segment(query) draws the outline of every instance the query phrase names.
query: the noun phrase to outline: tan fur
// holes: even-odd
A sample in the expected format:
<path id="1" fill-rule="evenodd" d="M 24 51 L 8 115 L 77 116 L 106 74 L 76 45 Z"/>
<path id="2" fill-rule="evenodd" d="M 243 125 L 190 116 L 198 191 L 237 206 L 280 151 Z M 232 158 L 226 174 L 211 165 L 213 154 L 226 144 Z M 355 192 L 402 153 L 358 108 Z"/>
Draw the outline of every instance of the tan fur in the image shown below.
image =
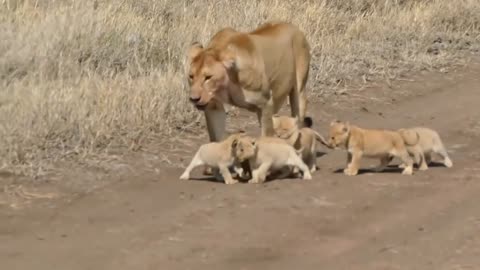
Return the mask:
<path id="1" fill-rule="evenodd" d="M 273 136 L 273 130 L 272 115 L 277 112 L 288 97 L 290 102 L 292 116 L 299 116 L 300 121 L 306 116 L 307 102 L 305 91 L 305 85 L 308 77 L 310 60 L 310 47 L 303 32 L 293 25 L 288 23 L 267 23 L 251 32 L 240 32 L 230 28 L 223 29 L 216 33 L 205 48 L 200 43 L 196 42 L 190 47 L 187 53 L 187 66 L 188 82 L 190 86 L 190 98 L 197 108 L 205 111 L 206 122 L 210 141 L 220 141 L 224 136 L 226 116 L 223 104 L 228 104 L 257 113 L 259 123 L 264 136 Z"/>
<path id="2" fill-rule="evenodd" d="M 228 167 L 232 166 L 239 167 L 240 163 L 234 158 L 232 145 L 233 141 L 247 135 L 243 133 L 237 133 L 231 135 L 221 142 L 212 142 L 201 145 L 188 166 L 180 177 L 181 180 L 189 180 L 191 171 L 198 166 L 205 165 L 218 169 L 226 184 L 234 184 L 238 182 L 237 180 L 233 179 Z M 240 173 L 240 169 L 236 168 L 237 173 Z"/>
<path id="3" fill-rule="evenodd" d="M 275 134 L 279 138 L 284 139 L 287 143 L 291 145 L 297 150 L 303 148 L 301 155 L 302 160 L 305 162 L 309 169 L 312 173 L 316 171 L 316 142 L 318 141 L 324 145 L 328 146 L 328 142 L 324 138 L 324 137 L 314 130 L 310 128 L 304 127 L 299 129 L 298 123 L 298 119 L 295 117 L 284 116 L 278 115 L 273 115 L 273 123 Z"/>
<path id="4" fill-rule="evenodd" d="M 419 165 L 419 170 L 428 170 L 428 165 L 431 161 L 431 154 L 435 153 L 442 156 L 444 165 L 449 168 L 453 166 L 452 162 L 437 131 L 429 128 L 423 127 L 412 127 L 414 128 L 402 129 L 399 130 L 407 145 L 407 149 L 409 153 L 415 157 L 415 163 Z M 401 163 L 399 167 L 405 167 L 405 163 Z M 417 141 L 414 144 L 414 137 L 418 137 Z"/>
<path id="5" fill-rule="evenodd" d="M 254 138 L 249 136 L 238 137 L 234 143 L 234 157 L 240 162 L 247 160 L 250 162 L 250 168 L 252 168 L 252 178 L 248 183 L 261 183 L 265 181 L 268 174 L 274 171 L 283 169 L 288 166 L 293 166 L 298 167 L 303 174 L 303 179 L 310 180 L 311 176 L 309 169 L 299 156 L 299 153 L 296 152 L 294 148 L 282 139 L 273 137 L 268 137 L 262 136 L 258 138 Z"/>
<path id="6" fill-rule="evenodd" d="M 391 159 L 391 156 L 399 158 L 407 165 L 402 173 L 410 175 L 413 173 L 413 161 L 408 153 L 403 139 L 398 131 L 374 129 L 366 129 L 340 121 L 333 121 L 330 125 L 330 137 L 329 144 L 334 148 L 341 146 L 345 147 L 348 151 L 347 166 L 344 170 L 345 175 L 354 175 L 358 174 L 361 157 L 376 158 L 380 159 L 380 164 L 377 168 L 377 172 L 383 170 Z"/>

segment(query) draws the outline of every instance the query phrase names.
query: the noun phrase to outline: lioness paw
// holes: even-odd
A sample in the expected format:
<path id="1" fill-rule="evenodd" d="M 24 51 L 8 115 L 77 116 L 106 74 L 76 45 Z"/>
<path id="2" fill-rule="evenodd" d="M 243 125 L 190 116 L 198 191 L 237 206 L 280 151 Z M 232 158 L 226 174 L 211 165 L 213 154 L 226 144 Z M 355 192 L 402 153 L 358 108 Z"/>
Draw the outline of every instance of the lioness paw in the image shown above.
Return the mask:
<path id="1" fill-rule="evenodd" d="M 179 179 L 182 180 L 189 180 L 189 174 L 185 173 L 181 175 Z"/>

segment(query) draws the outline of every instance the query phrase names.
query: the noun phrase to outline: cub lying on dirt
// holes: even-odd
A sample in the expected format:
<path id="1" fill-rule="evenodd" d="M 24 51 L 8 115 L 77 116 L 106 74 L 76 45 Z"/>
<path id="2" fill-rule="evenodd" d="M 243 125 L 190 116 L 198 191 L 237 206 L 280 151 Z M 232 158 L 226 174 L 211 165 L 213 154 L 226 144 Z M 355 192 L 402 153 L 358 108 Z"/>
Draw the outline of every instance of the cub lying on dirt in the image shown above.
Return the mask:
<path id="1" fill-rule="evenodd" d="M 337 120 L 330 123 L 330 138 L 329 143 L 331 147 L 335 149 L 341 146 L 345 147 L 348 151 L 347 168 L 343 169 L 346 175 L 357 175 L 360 163 L 361 157 L 376 158 L 380 159 L 380 165 L 376 168 L 377 172 L 383 170 L 388 164 L 392 156 L 400 158 L 406 166 L 401 174 L 413 175 L 413 161 L 408 152 L 404 140 L 398 131 L 374 129 L 366 129 Z"/>
<path id="2" fill-rule="evenodd" d="M 411 128 L 400 129 L 399 131 L 407 145 L 407 151 L 415 157 L 415 163 L 419 165 L 419 170 L 428 170 L 428 165 L 431 161 L 431 154 L 435 153 L 439 155 L 443 158 L 443 164 L 449 168 L 453 166 L 452 162 L 437 131 L 429 128 L 423 127 L 415 127 Z M 398 166 L 402 168 L 406 165 L 403 163 Z M 412 145 L 413 141 L 415 143 Z"/>
<path id="3" fill-rule="evenodd" d="M 240 165 L 234 157 L 232 151 L 233 153 L 232 143 L 237 139 L 247 135 L 243 131 L 229 136 L 221 142 L 212 142 L 201 145 L 188 166 L 180 177 L 181 180 L 188 180 L 190 177 L 190 172 L 195 168 L 202 165 L 207 165 L 213 168 L 218 168 L 226 184 L 234 184 L 238 182 L 238 180 L 233 179 L 228 167 L 235 166 L 236 171 L 240 174 L 242 170 L 238 169 Z"/>
<path id="4" fill-rule="evenodd" d="M 252 178 L 248 183 L 261 183 L 265 181 L 268 174 L 276 170 L 281 170 L 288 166 L 293 166 L 298 167 L 303 174 L 303 179 L 309 180 L 312 178 L 309 170 L 305 163 L 303 162 L 294 148 L 282 139 L 273 137 L 262 136 L 258 138 L 254 138 L 249 136 L 243 136 L 235 139 L 233 143 L 233 152 L 234 158 L 240 162 L 248 160 L 252 171 Z M 301 148 L 299 152 L 303 150 Z"/>
<path id="5" fill-rule="evenodd" d="M 310 127 L 312 123 L 305 123 L 308 127 L 299 128 L 298 123 L 298 117 L 294 117 L 276 115 L 272 116 L 275 136 L 284 140 L 289 144 L 293 146 L 296 150 L 303 149 L 301 153 L 301 157 L 308 167 L 311 173 L 316 172 L 316 141 L 318 141 L 325 146 L 329 147 L 328 143 L 323 136 L 318 133 Z"/>

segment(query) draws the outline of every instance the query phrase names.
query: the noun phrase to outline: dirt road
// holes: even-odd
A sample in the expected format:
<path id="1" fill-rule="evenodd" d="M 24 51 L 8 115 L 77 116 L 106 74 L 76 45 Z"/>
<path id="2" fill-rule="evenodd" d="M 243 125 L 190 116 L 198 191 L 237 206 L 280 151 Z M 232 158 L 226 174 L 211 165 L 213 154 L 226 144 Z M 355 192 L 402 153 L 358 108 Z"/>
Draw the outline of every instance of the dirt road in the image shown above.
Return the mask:
<path id="1" fill-rule="evenodd" d="M 69 202 L 59 202 L 47 207 L 34 207 L 19 211 L 2 208 L 0 214 L 0 264 L 2 269 L 28 270 L 73 269 L 169 269 L 370 269 L 480 269 L 480 96 L 480 64 L 474 64 L 460 73 L 422 77 L 412 83 L 405 83 L 395 88 L 376 92 L 378 96 L 389 97 L 391 91 L 407 91 L 409 95 L 395 98 L 394 104 L 364 103 L 353 108 L 343 109 L 317 104 L 310 107 L 314 115 L 331 115 L 315 118 L 315 128 L 324 132 L 331 116 L 348 120 L 367 127 L 389 127 L 394 128 L 417 125 L 427 125 L 439 131 L 451 155 L 454 165 L 451 169 L 438 166 L 411 176 L 403 176 L 395 168 L 381 174 L 367 172 L 355 177 L 348 177 L 336 172 L 345 165 L 345 152 L 323 150 L 328 153 L 317 160 L 320 168 L 311 182 L 298 179 L 273 181 L 260 185 L 237 184 L 232 186 L 206 181 L 178 181 L 181 168 L 161 167 L 159 175 L 147 174 L 143 177 L 127 178 Z M 364 168 L 375 165 L 376 161 L 363 160 Z"/>

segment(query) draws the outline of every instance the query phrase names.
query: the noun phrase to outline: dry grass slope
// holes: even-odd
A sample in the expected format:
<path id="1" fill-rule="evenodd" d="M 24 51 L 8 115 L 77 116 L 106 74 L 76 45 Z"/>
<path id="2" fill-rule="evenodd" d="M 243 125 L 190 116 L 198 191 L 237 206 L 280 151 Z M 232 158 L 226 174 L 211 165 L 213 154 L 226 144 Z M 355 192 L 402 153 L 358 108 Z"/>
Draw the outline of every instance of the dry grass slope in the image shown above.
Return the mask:
<path id="1" fill-rule="evenodd" d="M 175 134 L 177 126 L 187 127 L 197 117 L 187 100 L 183 71 L 184 52 L 187 45 L 196 40 L 204 42 L 216 31 L 225 26 L 232 26 L 242 30 L 248 30 L 267 20 L 276 19 L 292 21 L 306 31 L 312 47 L 313 59 L 309 84 L 310 94 L 327 95 L 348 83 L 362 77 L 373 79 L 391 79 L 407 71 L 438 68 L 456 62 L 469 52 L 478 51 L 480 43 L 480 0 L 315 0 L 299 1 L 277 0 L 205 0 L 201 1 L 149 0 L 35 0 L 2 0 L 0 6 L 0 167 L 34 176 L 50 163 L 66 158 L 85 159 L 117 146 L 135 148 L 154 135 Z"/>

